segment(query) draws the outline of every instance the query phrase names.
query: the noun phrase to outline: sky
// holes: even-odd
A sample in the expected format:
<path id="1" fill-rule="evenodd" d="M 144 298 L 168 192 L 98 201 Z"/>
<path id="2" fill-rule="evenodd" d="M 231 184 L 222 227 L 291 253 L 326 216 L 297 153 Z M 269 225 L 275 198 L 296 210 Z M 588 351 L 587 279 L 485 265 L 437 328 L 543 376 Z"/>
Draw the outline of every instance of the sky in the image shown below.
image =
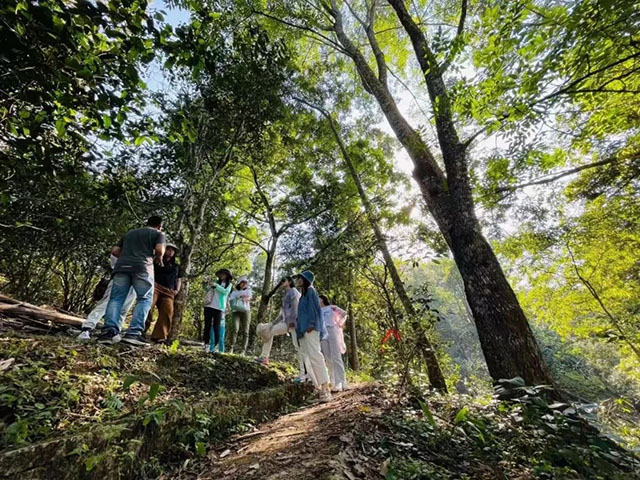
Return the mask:
<path id="1" fill-rule="evenodd" d="M 426 125 L 433 131 L 433 127 L 429 125 L 429 120 L 423 113 L 429 111 L 428 101 L 425 97 L 425 92 L 423 88 L 415 88 L 412 92 L 401 86 L 394 95 L 400 110 L 413 126 Z M 171 93 L 173 88 L 169 79 L 164 76 L 162 66 L 158 63 L 152 63 L 145 73 L 145 80 L 151 90 Z M 188 21 L 190 16 L 188 11 L 175 8 L 169 8 L 163 0 L 154 0 L 151 9 L 164 11 L 165 21 L 174 27 Z M 400 147 L 395 150 L 393 162 L 397 169 L 411 178 L 413 167 L 413 163 L 404 149 Z M 494 136 L 486 139 L 480 139 L 475 147 L 476 151 L 483 151 L 500 150 L 505 146 L 499 137 Z M 408 196 L 412 198 L 420 197 L 419 189 L 415 181 L 410 180 L 411 192 L 402 191 L 396 192 L 396 198 L 407 199 Z M 379 121 L 375 126 L 395 139 L 395 134 L 383 115 L 379 115 Z M 512 233 L 516 231 L 518 226 L 512 219 L 508 219 L 505 223 L 500 225 L 499 229 L 506 233 Z M 417 220 L 428 220 L 424 216 L 422 208 L 415 208 L 411 215 Z M 404 80 L 409 88 L 413 88 L 410 81 Z M 469 69 L 464 75 L 473 75 L 473 71 Z"/>

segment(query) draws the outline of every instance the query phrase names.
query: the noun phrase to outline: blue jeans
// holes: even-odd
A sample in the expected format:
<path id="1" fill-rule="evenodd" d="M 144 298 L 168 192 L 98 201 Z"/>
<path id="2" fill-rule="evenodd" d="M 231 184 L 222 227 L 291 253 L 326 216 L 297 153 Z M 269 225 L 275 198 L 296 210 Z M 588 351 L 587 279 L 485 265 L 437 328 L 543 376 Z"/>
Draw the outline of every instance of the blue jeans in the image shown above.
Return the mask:
<path id="1" fill-rule="evenodd" d="M 220 353 L 224 353 L 225 351 L 226 324 L 224 316 L 223 316 L 220 322 L 219 333 L 219 337 L 218 348 Z M 213 351 L 215 347 L 215 340 L 214 327 L 212 324 L 210 332 L 210 349 Z"/>
<path id="2" fill-rule="evenodd" d="M 154 282 L 153 276 L 146 272 L 138 272 L 136 273 L 116 273 L 113 277 L 112 282 L 112 287 L 110 299 L 106 309 L 105 318 L 105 328 L 115 335 L 119 333 L 121 329 L 121 324 L 120 311 L 130 289 L 132 286 L 136 294 L 136 303 L 133 312 L 133 317 L 127 333 L 132 334 L 142 334 L 144 330 L 146 318 L 151 308 L 154 290 L 153 286 Z"/>

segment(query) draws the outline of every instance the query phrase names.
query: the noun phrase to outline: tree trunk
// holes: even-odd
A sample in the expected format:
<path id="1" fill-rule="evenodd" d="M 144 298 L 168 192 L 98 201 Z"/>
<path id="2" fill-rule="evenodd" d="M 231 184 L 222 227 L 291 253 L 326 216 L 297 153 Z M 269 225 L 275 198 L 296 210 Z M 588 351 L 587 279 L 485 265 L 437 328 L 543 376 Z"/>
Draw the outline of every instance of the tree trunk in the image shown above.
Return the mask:
<path id="1" fill-rule="evenodd" d="M 261 299 L 256 319 L 256 323 L 264 323 L 267 315 L 269 302 L 272 295 L 272 278 L 278 239 L 278 235 L 272 237 L 270 242 L 265 265 L 264 277 L 262 286 Z"/>
<path id="2" fill-rule="evenodd" d="M 494 380 L 519 376 L 523 378 L 528 385 L 543 384 L 553 385 L 553 381 L 525 316 L 512 289 L 507 281 L 496 257 L 490 246 L 480 232 L 476 220 L 470 227 L 461 223 L 455 225 L 451 231 L 451 248 L 465 285 L 465 292 L 474 316 L 479 338 L 490 374 Z"/>
<path id="3" fill-rule="evenodd" d="M 180 223 L 181 228 L 178 234 L 178 246 L 180 249 L 180 276 L 182 280 L 181 288 L 174 300 L 174 311 L 172 319 L 172 324 L 168 340 L 171 341 L 177 338 L 179 334 L 184 315 L 184 311 L 187 303 L 192 265 L 192 255 L 199 241 L 204 221 L 205 211 L 209 202 L 206 196 L 200 203 L 197 214 L 195 219 L 189 218 L 192 213 L 193 198 L 188 199 L 185 204 L 189 206 L 183 215 L 183 219 Z M 188 226 L 189 236 L 189 242 L 185 241 L 184 226 L 185 222 Z M 209 188 L 214 180 L 210 180 L 210 183 L 206 185 L 205 191 Z"/>
<path id="4" fill-rule="evenodd" d="M 447 391 L 446 381 L 440 367 L 436 352 L 418 318 L 417 313 L 410 299 L 391 255 L 385 238 L 379 227 L 375 213 L 349 154 L 332 118 L 328 112 L 318 109 L 327 119 L 341 151 L 344 160 L 351 177 L 355 184 L 369 222 L 374 233 L 378 247 L 382 254 L 391 277 L 394 288 L 402 304 L 411 326 L 418 335 L 418 344 L 426 364 L 429 380 L 432 387 L 443 392 Z"/>
<path id="5" fill-rule="evenodd" d="M 174 310 L 169 338 L 170 342 L 177 338 L 179 334 L 184 316 L 184 312 L 188 299 L 190 283 L 189 276 L 191 269 L 192 246 L 184 242 L 179 242 L 178 245 L 180 249 L 180 275 L 182 279 L 180 290 L 175 297 L 174 302 Z"/>
<path id="6" fill-rule="evenodd" d="M 349 276 L 348 301 L 347 310 L 349 322 L 349 341 L 350 345 L 349 354 L 349 363 L 352 370 L 355 371 L 359 370 L 360 366 L 359 362 L 357 338 L 356 333 L 356 325 L 355 316 L 353 308 L 353 274 L 351 271 Z"/>
<path id="7" fill-rule="evenodd" d="M 403 0 L 388 0 L 410 38 L 418 61 L 422 69 L 433 106 L 439 143 L 446 171 L 445 175 L 426 143 L 400 112 L 383 78 L 376 75 L 359 49 L 346 34 L 339 9 L 332 3 L 330 14 L 335 18 L 334 29 L 338 40 L 354 63 L 365 89 L 375 97 L 394 132 L 414 163 L 414 176 L 420 187 L 423 198 L 453 254 L 465 286 L 465 292 L 475 320 L 478 333 L 489 371 L 494 380 L 519 376 L 528 384 L 540 384 L 555 385 L 525 316 L 490 246 L 481 233 L 480 224 L 475 216 L 466 158 L 466 147 L 459 140 L 453 121 L 448 94 L 436 59 L 419 27 L 407 11 Z M 385 59 L 376 57 L 377 63 Z"/>

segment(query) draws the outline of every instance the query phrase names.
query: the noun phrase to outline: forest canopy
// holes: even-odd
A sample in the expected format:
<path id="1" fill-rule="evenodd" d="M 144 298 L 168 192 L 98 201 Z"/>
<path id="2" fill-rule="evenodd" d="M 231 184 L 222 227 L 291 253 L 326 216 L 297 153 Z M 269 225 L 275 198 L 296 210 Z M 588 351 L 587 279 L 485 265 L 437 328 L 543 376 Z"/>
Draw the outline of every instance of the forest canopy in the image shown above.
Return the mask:
<path id="1" fill-rule="evenodd" d="M 148 4 L 144 1 L 12 0 L 0 5 L 0 293 L 82 315 L 91 309 L 94 286 L 109 270 L 109 251 L 129 229 L 142 226 L 150 215 L 162 215 L 167 239 L 176 245 L 181 280 L 169 338 L 199 339 L 206 282 L 222 267 L 247 278 L 255 293 L 250 348 L 256 348 L 255 325 L 279 315 L 276 288 L 281 277 L 312 269 L 318 290 L 349 313 L 345 332 L 349 367 L 404 386 L 474 394 L 491 392 L 491 382 L 520 377 L 527 386 L 546 385 L 560 398 L 601 403 L 626 422 L 618 431 L 631 446 L 639 443 L 640 386 L 640 8 L 632 0 L 518 0 L 514 1 L 292 0 L 182 0 Z"/>

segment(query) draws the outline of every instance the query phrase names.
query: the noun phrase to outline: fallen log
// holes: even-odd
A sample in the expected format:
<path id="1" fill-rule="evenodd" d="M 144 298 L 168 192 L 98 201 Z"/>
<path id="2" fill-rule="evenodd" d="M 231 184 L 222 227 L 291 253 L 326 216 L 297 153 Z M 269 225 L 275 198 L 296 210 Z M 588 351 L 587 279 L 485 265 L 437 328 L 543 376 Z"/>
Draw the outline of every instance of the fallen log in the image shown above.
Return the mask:
<path id="1" fill-rule="evenodd" d="M 7 296 L 0 295 L 0 315 L 8 317 L 26 317 L 40 322 L 45 321 L 77 327 L 81 327 L 84 319 L 80 317 L 55 311 L 45 309 L 25 302 L 19 302 Z"/>

